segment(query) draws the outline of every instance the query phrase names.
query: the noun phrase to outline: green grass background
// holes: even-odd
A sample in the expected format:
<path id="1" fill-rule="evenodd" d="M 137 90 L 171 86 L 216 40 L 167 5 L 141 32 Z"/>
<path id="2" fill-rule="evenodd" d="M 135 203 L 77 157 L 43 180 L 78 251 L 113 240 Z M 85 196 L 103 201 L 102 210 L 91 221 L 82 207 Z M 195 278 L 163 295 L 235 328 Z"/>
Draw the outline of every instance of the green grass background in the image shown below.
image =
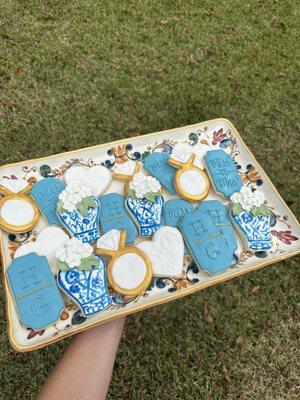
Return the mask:
<path id="1" fill-rule="evenodd" d="M 62 152 L 118 139 L 194 123 L 222 116 L 233 122 L 295 214 L 299 215 L 299 122 L 297 98 L 298 91 L 296 53 L 299 40 L 296 23 L 299 12 L 296 0 L 274 1 L 267 0 L 171 1 L 65 1 L 17 1 L 7 0 L 0 2 L 0 164 Z M 180 300 L 128 317 L 111 384 L 108 399 L 296 399 L 299 392 L 299 371 L 296 366 L 299 352 L 299 259 L 293 258 L 233 281 L 216 286 Z M 19 354 L 12 350 L 7 340 L 4 301 L 2 290 L 0 318 L 1 338 L 0 399 L 33 399 L 40 386 L 66 347 L 68 340 L 31 353 Z M 203 318 L 205 307 L 212 318 Z"/>

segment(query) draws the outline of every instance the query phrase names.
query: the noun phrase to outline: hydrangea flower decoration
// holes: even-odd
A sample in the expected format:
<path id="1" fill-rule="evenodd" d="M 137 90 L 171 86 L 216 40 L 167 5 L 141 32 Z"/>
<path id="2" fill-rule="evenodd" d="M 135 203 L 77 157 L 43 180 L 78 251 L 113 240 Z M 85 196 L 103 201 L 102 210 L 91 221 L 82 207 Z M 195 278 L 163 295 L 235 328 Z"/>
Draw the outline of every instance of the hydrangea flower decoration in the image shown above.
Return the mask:
<path id="1" fill-rule="evenodd" d="M 141 236 L 150 236 L 162 226 L 162 208 L 164 201 L 161 186 L 157 179 L 139 172 L 134 175 L 129 183 L 128 196 L 126 200 L 126 207 L 133 217 L 139 229 Z"/>
<path id="2" fill-rule="evenodd" d="M 129 187 L 129 191 L 128 196 L 134 199 L 140 199 L 144 198 L 152 202 L 154 201 L 156 197 L 161 196 L 161 186 L 158 180 L 152 176 L 148 176 L 140 172 L 135 174 L 130 182 Z"/>
<path id="3" fill-rule="evenodd" d="M 92 194 L 91 188 L 82 185 L 76 182 L 73 182 L 67 185 L 66 189 L 59 194 L 59 200 L 57 204 L 57 209 L 58 213 L 62 213 L 65 211 L 69 211 L 69 212 L 77 210 L 84 216 L 86 216 L 88 212 L 88 208 L 90 207 L 94 208 L 97 207 L 97 203 L 91 198 Z"/>
<path id="4" fill-rule="evenodd" d="M 263 192 L 259 190 L 252 191 L 251 187 L 243 186 L 240 191 L 241 192 L 236 192 L 231 195 L 230 200 L 233 202 L 232 211 L 235 214 L 239 214 L 243 210 L 250 212 L 254 217 L 258 215 L 262 215 L 267 216 L 269 215 L 269 209 Z"/>
<path id="5" fill-rule="evenodd" d="M 98 259 L 93 253 L 93 247 L 87 243 L 83 243 L 80 239 L 73 237 L 66 242 L 56 253 L 58 261 L 58 268 L 62 271 L 66 271 L 70 269 L 76 268 L 87 271 L 93 269 L 91 268 L 99 265 Z"/>
<path id="6" fill-rule="evenodd" d="M 98 198 L 92 194 L 92 189 L 77 182 L 71 182 L 59 195 L 59 199 L 57 203 L 57 214 L 60 221 L 64 225 L 71 235 L 81 239 L 82 242 L 86 243 L 96 242 L 99 237 L 99 232 L 98 219 L 101 205 Z"/>

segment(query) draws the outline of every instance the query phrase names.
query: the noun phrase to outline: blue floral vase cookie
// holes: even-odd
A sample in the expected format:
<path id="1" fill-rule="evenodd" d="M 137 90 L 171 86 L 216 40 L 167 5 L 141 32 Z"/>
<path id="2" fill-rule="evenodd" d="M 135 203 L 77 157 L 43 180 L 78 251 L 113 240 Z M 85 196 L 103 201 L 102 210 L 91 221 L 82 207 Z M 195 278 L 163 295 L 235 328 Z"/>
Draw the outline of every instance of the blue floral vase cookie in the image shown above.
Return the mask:
<path id="1" fill-rule="evenodd" d="M 270 211 L 263 192 L 257 190 L 253 191 L 250 187 L 243 186 L 240 191 L 232 194 L 230 198 L 232 204 L 230 212 L 230 217 L 243 238 L 243 242 L 249 250 L 258 251 L 265 251 L 271 249 L 272 243 L 270 232 Z"/>
<path id="2" fill-rule="evenodd" d="M 96 242 L 99 237 L 98 217 L 100 210 L 100 203 L 98 198 L 91 194 L 91 189 L 75 182 L 68 184 L 66 189 L 59 194 L 59 200 L 57 204 L 57 214 L 60 220 L 72 236 L 78 238 L 85 243 Z"/>
<path id="3" fill-rule="evenodd" d="M 93 248 L 87 243 L 82 243 L 78 238 L 71 238 L 57 253 L 59 272 L 57 276 L 57 282 L 62 291 L 68 295 L 80 308 L 84 316 L 90 316 L 102 311 L 108 307 L 112 302 L 111 296 L 109 295 L 106 278 L 106 267 L 101 257 L 93 255 Z"/>
<path id="4" fill-rule="evenodd" d="M 153 235 L 163 224 L 162 212 L 163 208 L 164 200 L 162 195 L 161 186 L 157 179 L 139 172 L 135 174 L 129 184 L 128 196 L 126 200 L 126 206 L 128 210 L 133 217 L 139 229 L 141 236 L 145 237 Z"/>

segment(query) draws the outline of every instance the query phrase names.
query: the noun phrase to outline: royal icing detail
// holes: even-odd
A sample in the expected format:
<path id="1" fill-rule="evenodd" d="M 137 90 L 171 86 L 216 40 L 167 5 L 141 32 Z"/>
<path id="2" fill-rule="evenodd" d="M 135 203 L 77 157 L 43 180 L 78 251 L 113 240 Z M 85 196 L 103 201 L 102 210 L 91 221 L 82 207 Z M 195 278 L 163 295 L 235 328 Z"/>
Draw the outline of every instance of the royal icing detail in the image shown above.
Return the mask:
<path id="1" fill-rule="evenodd" d="M 189 202 L 185 200 L 181 199 L 171 199 L 173 200 L 169 200 L 164 204 L 163 209 L 163 213 L 164 217 L 165 225 L 177 228 L 179 228 L 179 222 L 182 217 L 186 214 L 193 211 L 193 205 Z M 189 250 L 185 244 L 185 254 L 189 254 Z"/>
<path id="2" fill-rule="evenodd" d="M 139 229 L 141 236 L 150 236 L 162 226 L 162 208 L 164 201 L 161 192 L 161 186 L 157 179 L 153 177 L 144 175 L 143 173 L 136 173 L 130 182 L 128 196 L 125 203 L 128 210 L 134 218 L 135 221 Z"/>
<path id="3" fill-rule="evenodd" d="M 24 256 L 14 259 L 8 268 L 7 273 L 12 293 L 21 323 L 25 327 L 30 327 L 31 329 L 40 330 L 56 322 L 64 308 L 64 304 L 52 274 L 46 257 L 37 255 L 33 252 Z"/>
<path id="4" fill-rule="evenodd" d="M 155 152 L 146 157 L 144 164 L 144 168 L 161 183 L 161 185 L 167 189 L 171 194 L 175 194 L 176 190 L 174 186 L 173 181 L 176 170 L 168 164 L 169 157 L 170 156 L 166 153 Z"/>
<path id="5" fill-rule="evenodd" d="M 227 198 L 231 196 L 234 192 L 238 192 L 242 186 L 242 182 L 237 170 L 236 166 L 230 155 L 223 150 L 211 150 L 206 153 L 204 158 L 209 174 L 216 192 L 221 194 Z"/>
<path id="6" fill-rule="evenodd" d="M 124 188 L 124 192 L 125 196 L 128 196 L 129 188 L 130 183 L 134 175 L 138 173 L 140 169 L 140 164 L 141 163 L 130 160 L 124 163 L 118 164 L 114 167 L 114 179 L 119 180 L 125 182 Z"/>
<path id="7" fill-rule="evenodd" d="M 174 178 L 174 182 L 176 190 L 180 196 L 187 200 L 197 202 L 202 200 L 208 195 L 210 184 L 207 176 L 205 172 L 198 167 L 194 165 L 195 155 L 193 152 L 186 163 L 183 163 L 172 158 L 169 159 L 169 163 L 173 166 L 178 169 L 176 173 Z"/>
<path id="8" fill-rule="evenodd" d="M 65 186 L 59 179 L 55 178 L 48 177 L 37 182 L 33 186 L 30 193 L 37 205 L 49 224 L 54 225 L 60 225 L 60 221 L 56 214 L 56 206 L 58 201 L 58 197 L 60 193 L 64 190 Z"/>
<path id="9" fill-rule="evenodd" d="M 236 263 L 237 259 L 235 255 L 238 247 L 237 242 L 231 222 L 229 217 L 229 213 L 227 207 L 217 200 L 208 200 L 200 203 L 198 209 L 203 212 L 210 216 L 214 223 L 216 227 L 221 233 L 223 236 L 225 241 L 233 256 L 232 263 Z"/>
<path id="10" fill-rule="evenodd" d="M 99 231 L 98 224 L 100 208 L 100 203 L 97 197 L 91 195 L 92 190 L 76 182 L 73 182 L 66 187 L 59 195 L 59 200 L 57 204 L 57 214 L 60 220 L 72 236 L 81 239 L 82 242 L 94 242 L 98 240 L 99 236 Z"/>
<path id="11" fill-rule="evenodd" d="M 111 183 L 112 179 L 112 175 L 110 171 L 106 167 L 99 165 L 88 168 L 84 166 L 73 166 L 66 171 L 64 178 L 66 185 L 76 182 L 87 187 L 91 190 L 91 194 L 95 196 L 99 196 L 107 190 Z"/>
<path id="12" fill-rule="evenodd" d="M 124 231 L 118 233 L 115 229 L 102 236 L 97 243 L 96 254 L 111 257 L 110 261 L 107 267 L 108 282 L 115 292 L 129 296 L 135 296 L 145 291 L 151 282 L 152 276 L 151 262 L 144 252 L 134 246 L 125 247 L 126 239 L 126 232 Z M 117 239 L 119 243 L 115 243 Z"/>
<path id="13" fill-rule="evenodd" d="M 80 269 L 76 267 L 63 271 L 59 271 L 57 278 L 57 282 L 62 291 L 68 295 L 80 308 L 84 316 L 87 317 L 93 315 L 102 311 L 112 304 L 112 300 L 109 294 L 106 281 L 106 270 L 105 265 L 101 257 L 96 257 L 95 265 L 88 270 Z"/>
<path id="14" fill-rule="evenodd" d="M 198 208 L 192 212 L 185 215 L 180 221 L 179 226 L 188 247 L 197 265 L 204 270 L 212 274 L 216 274 L 228 269 L 232 262 L 233 256 L 231 251 L 227 245 L 225 240 L 222 234 L 215 224 L 213 220 L 209 215 Z"/>
<path id="15" fill-rule="evenodd" d="M 35 241 L 28 242 L 21 245 L 16 251 L 14 255 L 14 258 L 20 257 L 33 252 L 41 256 L 46 256 L 50 266 L 53 274 L 57 274 L 58 271 L 56 259 L 56 251 L 69 240 L 69 236 L 61 228 L 53 226 L 49 226 L 42 230 L 38 235 Z"/>
<path id="16" fill-rule="evenodd" d="M 270 250 L 272 243 L 270 232 L 270 211 L 263 192 L 257 190 L 253 191 L 250 187 L 243 186 L 240 191 L 232 194 L 230 198 L 232 205 L 230 211 L 230 216 L 232 220 L 244 239 L 243 241 L 249 250 L 260 251 Z"/>
<path id="17" fill-rule="evenodd" d="M 192 153 L 196 154 L 195 155 L 194 165 L 204 170 L 205 166 L 203 159 L 207 151 L 207 147 L 203 147 L 200 145 L 196 145 L 192 147 L 189 144 L 185 143 L 178 143 L 176 144 L 175 144 L 172 150 L 171 157 L 172 159 L 184 164 L 187 163 Z"/>
<path id="18" fill-rule="evenodd" d="M 117 193 L 112 193 L 101 196 L 99 199 L 101 206 L 101 210 L 99 215 L 100 227 L 103 234 L 108 232 L 113 229 L 121 230 L 125 230 L 127 232 L 127 236 L 126 243 L 129 244 L 133 243 L 135 239 L 138 234 L 137 228 L 133 221 L 128 214 L 125 205 L 125 197 Z"/>
<path id="19" fill-rule="evenodd" d="M 37 222 L 39 217 L 39 212 L 38 208 L 32 199 L 25 195 L 30 191 L 31 187 L 24 179 L 10 179 L 4 178 L 0 183 L 0 192 L 3 196 L 0 200 L 0 227 L 8 232 L 15 233 L 22 233 L 27 232 L 33 229 Z"/>
<path id="20" fill-rule="evenodd" d="M 151 262 L 152 266 L 153 275 L 157 277 L 179 278 L 183 278 L 183 275 L 184 242 L 180 232 L 176 227 L 165 226 L 156 231 L 152 238 L 152 241 L 142 241 L 136 246 L 140 249 L 148 256 Z"/>

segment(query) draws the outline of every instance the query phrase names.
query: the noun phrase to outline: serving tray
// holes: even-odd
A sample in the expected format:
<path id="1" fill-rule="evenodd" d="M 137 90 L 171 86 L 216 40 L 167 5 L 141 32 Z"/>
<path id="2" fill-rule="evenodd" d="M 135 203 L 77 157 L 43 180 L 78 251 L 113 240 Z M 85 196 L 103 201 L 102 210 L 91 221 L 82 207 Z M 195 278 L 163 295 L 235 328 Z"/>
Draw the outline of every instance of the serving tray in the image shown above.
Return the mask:
<path id="1" fill-rule="evenodd" d="M 128 300 L 117 294 L 113 294 L 113 302 L 105 311 L 87 318 L 83 317 L 81 311 L 69 300 L 65 297 L 65 308 L 57 322 L 48 328 L 38 331 L 23 327 L 20 323 L 10 291 L 5 271 L 11 263 L 16 249 L 26 241 L 34 240 L 40 231 L 48 225 L 42 216 L 34 230 L 26 235 L 10 235 L 2 231 L 0 233 L 3 270 L 3 275 L 8 323 L 8 334 L 11 345 L 18 351 L 28 351 L 39 348 L 104 322 L 182 297 L 207 287 L 227 280 L 295 255 L 300 252 L 300 227 L 295 217 L 289 209 L 266 174 L 244 142 L 230 121 L 222 118 L 187 126 L 145 135 L 46 157 L 3 166 L 0 169 L 0 178 L 14 176 L 31 180 L 38 180 L 48 176 L 61 178 L 72 164 L 91 166 L 102 164 L 113 171 L 118 164 L 131 160 L 143 162 L 146 156 L 155 151 L 170 153 L 177 142 L 184 142 L 204 155 L 208 150 L 223 149 L 232 157 L 237 166 L 243 184 L 252 187 L 259 187 L 264 193 L 271 210 L 271 225 L 272 247 L 268 252 L 254 252 L 245 250 L 240 239 L 238 239 L 238 263 L 223 273 L 211 276 L 198 268 L 189 255 L 185 257 L 185 277 L 181 279 L 154 278 L 144 294 Z M 114 180 L 106 193 L 116 192 L 123 194 L 124 183 Z M 207 199 L 217 199 L 228 206 L 228 202 L 211 190 Z M 178 197 L 168 194 L 164 191 L 165 200 Z"/>

